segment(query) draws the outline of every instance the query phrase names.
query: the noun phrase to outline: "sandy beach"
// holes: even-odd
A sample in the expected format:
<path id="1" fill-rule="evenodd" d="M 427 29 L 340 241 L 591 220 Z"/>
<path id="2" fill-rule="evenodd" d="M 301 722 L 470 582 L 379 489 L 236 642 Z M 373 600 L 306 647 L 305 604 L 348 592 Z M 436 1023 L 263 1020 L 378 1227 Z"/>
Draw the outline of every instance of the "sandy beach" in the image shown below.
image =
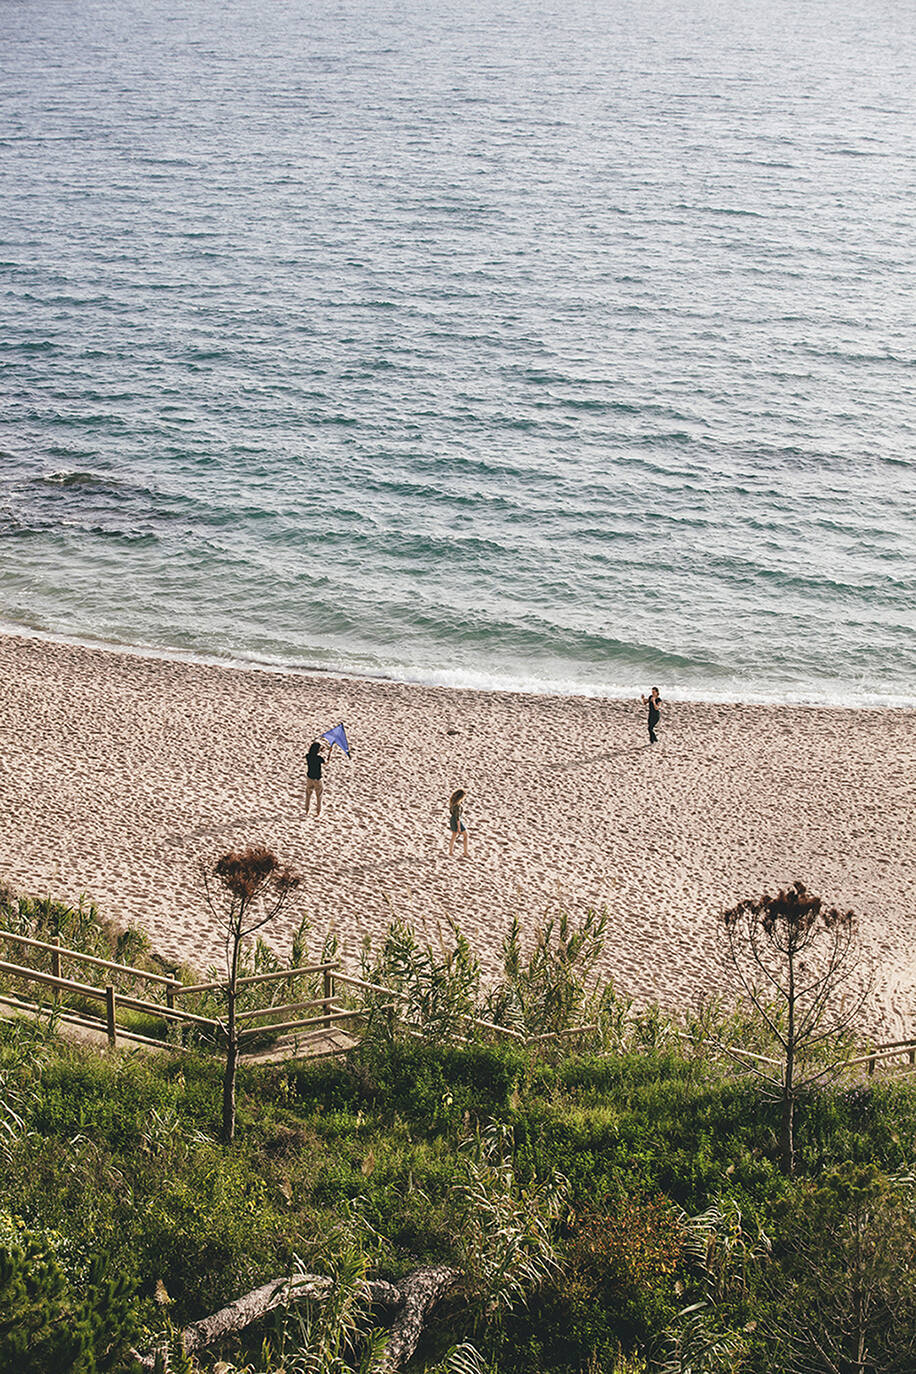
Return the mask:
<path id="1" fill-rule="evenodd" d="M 489 968 L 495 968 L 512 914 L 530 931 L 549 911 L 606 908 L 611 918 L 603 968 L 628 995 L 678 1009 L 732 986 L 717 949 L 716 913 L 739 899 L 799 878 L 830 902 L 854 909 L 878 973 L 862 1026 L 880 1035 L 916 1035 L 916 954 L 912 936 L 916 911 L 916 711 L 665 702 L 657 746 L 650 747 L 639 701 L 548 697 L 252 671 L 154 658 L 0 635 L 0 882 L 34 895 L 90 896 L 110 919 L 145 927 L 160 954 L 204 968 L 219 955 L 218 937 L 202 898 L 198 862 L 239 844 L 262 840 L 305 875 L 301 907 L 312 921 L 314 949 L 333 926 L 347 961 L 356 961 L 363 937 L 377 938 L 396 914 L 432 938 L 456 920 Z M 305 752 L 312 738 L 343 719 L 355 752 L 349 763 L 337 751 L 327 772 L 322 816 L 304 816 Z M 468 788 L 469 859 L 448 858 L 447 795 L 457 785 Z M 293 919 L 268 933 L 278 952 L 288 948 Z"/>

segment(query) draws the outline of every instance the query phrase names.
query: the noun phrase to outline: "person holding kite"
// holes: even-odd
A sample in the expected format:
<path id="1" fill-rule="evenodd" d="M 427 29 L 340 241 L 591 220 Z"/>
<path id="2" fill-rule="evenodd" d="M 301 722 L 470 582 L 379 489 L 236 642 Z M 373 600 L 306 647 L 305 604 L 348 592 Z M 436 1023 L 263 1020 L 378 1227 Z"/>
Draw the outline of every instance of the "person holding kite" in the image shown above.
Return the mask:
<path id="1" fill-rule="evenodd" d="M 316 801 L 316 816 L 320 816 L 323 786 L 322 770 L 329 760 L 335 743 L 339 746 L 346 756 L 350 757 L 350 748 L 343 723 L 340 723 L 312 742 L 306 756 L 307 779 L 306 784 L 305 811 L 308 816 L 313 793 Z M 324 741 L 327 745 L 327 752 L 323 753 Z"/>
<path id="2" fill-rule="evenodd" d="M 323 786 L 322 770 L 327 761 L 330 749 L 327 755 L 323 752 L 324 746 L 320 740 L 314 740 L 307 751 L 306 760 L 307 776 L 305 802 L 305 814 L 309 814 L 311 799 L 314 794 L 316 803 L 316 817 L 320 815 Z"/>
<path id="3" fill-rule="evenodd" d="M 451 832 L 449 850 L 449 855 L 453 856 L 456 839 L 460 833 L 463 843 L 463 856 L 468 858 L 468 837 L 466 829 L 461 817 L 463 803 L 467 794 L 464 789 L 458 789 L 451 794 L 449 801 L 449 824 Z"/>

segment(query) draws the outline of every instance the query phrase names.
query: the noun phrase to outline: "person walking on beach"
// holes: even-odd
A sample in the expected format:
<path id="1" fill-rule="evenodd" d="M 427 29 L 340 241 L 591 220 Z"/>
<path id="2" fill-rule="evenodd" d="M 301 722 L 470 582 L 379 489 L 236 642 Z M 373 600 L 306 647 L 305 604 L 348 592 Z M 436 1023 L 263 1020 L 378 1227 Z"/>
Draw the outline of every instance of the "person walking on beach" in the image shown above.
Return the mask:
<path id="1" fill-rule="evenodd" d="M 305 803 L 305 812 L 308 816 L 313 793 L 316 801 L 316 817 L 320 815 L 323 785 L 322 776 L 322 769 L 328 760 L 322 751 L 323 747 L 321 740 L 314 740 L 310 746 L 306 756 L 307 777 Z"/>
<path id="2" fill-rule="evenodd" d="M 451 794 L 449 801 L 449 824 L 451 832 L 449 850 L 449 856 L 453 856 L 456 839 L 460 833 L 463 843 L 463 856 L 468 858 L 468 837 L 466 829 L 461 817 L 463 803 L 467 794 L 464 789 L 458 789 Z"/>
<path id="3" fill-rule="evenodd" d="M 649 697 L 642 696 L 641 701 L 643 705 L 648 707 L 648 731 L 650 744 L 657 743 L 655 729 L 659 722 L 661 700 L 658 686 L 653 686 L 651 690 Z"/>

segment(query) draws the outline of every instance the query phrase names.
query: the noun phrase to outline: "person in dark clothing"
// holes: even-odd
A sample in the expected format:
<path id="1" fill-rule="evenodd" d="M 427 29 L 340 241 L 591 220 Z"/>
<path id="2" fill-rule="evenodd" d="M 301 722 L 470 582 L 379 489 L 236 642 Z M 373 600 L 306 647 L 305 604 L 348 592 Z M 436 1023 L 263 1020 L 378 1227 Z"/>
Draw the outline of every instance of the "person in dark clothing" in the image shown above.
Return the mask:
<path id="1" fill-rule="evenodd" d="M 661 700 L 658 686 L 652 687 L 649 697 L 642 696 L 641 700 L 643 705 L 648 707 L 648 731 L 650 744 L 657 743 L 657 737 L 655 731 L 660 719 L 660 710 Z"/>
<path id="2" fill-rule="evenodd" d="M 320 815 L 323 785 L 322 776 L 322 769 L 327 761 L 327 756 L 322 753 L 323 746 L 321 741 L 315 740 L 310 746 L 306 756 L 307 779 L 306 784 L 305 811 L 308 816 L 311 800 L 313 793 L 316 801 L 316 817 Z"/>

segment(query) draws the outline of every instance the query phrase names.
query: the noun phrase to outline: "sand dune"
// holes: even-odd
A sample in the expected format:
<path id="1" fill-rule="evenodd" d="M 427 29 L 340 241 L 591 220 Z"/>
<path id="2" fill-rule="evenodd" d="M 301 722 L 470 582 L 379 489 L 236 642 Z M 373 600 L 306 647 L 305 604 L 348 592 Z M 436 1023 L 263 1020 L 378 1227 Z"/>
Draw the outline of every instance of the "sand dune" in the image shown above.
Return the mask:
<path id="1" fill-rule="evenodd" d="M 353 960 L 365 935 L 377 938 L 395 913 L 431 936 L 456 920 L 491 967 L 513 912 L 530 931 L 548 910 L 606 907 L 611 919 L 604 968 L 633 997 L 679 1007 L 731 987 L 718 952 L 715 915 L 723 906 L 798 878 L 833 903 L 854 908 L 878 976 L 864 1020 L 878 1034 L 916 1034 L 916 964 L 912 936 L 916 906 L 916 711 L 666 703 L 658 745 L 649 747 L 639 703 L 462 690 L 229 669 L 4 636 L 0 645 L 0 881 L 33 893 L 92 897 L 114 920 L 145 926 L 162 955 L 204 966 L 219 955 L 219 940 L 201 896 L 198 862 L 241 842 L 264 841 L 305 874 L 303 898 L 318 944 L 330 925 Z M 304 817 L 305 751 L 314 735 L 344 719 L 356 751 L 349 764 L 337 752 L 328 772 L 321 818 Z M 447 795 L 455 786 L 466 786 L 470 859 L 448 858 Z M 268 937 L 281 952 L 288 945 L 293 918 Z"/>

